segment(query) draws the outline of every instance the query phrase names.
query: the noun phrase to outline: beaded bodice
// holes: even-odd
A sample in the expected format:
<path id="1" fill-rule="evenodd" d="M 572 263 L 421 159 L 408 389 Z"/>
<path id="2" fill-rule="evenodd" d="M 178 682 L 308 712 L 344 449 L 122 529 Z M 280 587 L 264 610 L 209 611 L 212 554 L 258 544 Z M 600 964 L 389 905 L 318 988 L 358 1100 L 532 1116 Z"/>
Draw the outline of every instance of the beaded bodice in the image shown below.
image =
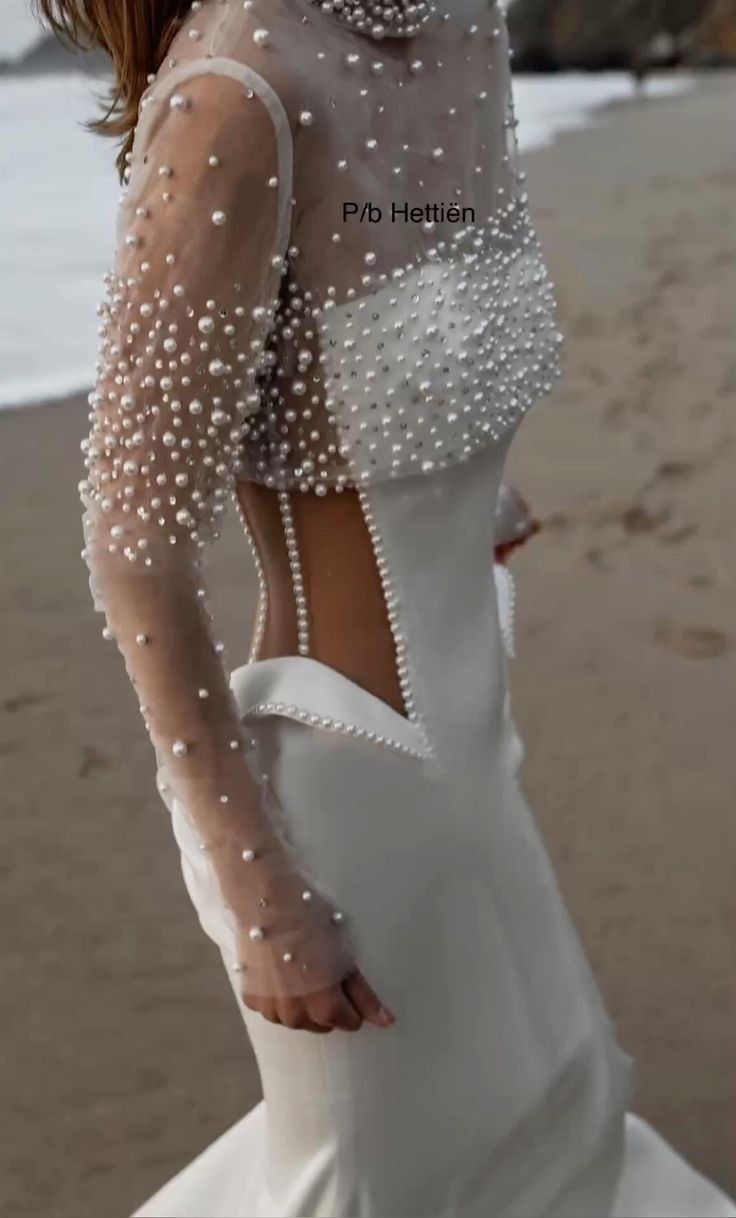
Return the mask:
<path id="1" fill-rule="evenodd" d="M 95 596 L 123 653 L 157 751 L 161 780 L 200 822 L 215 823 L 222 806 L 246 817 L 242 732 L 206 607 L 198 557 L 240 481 L 274 488 L 280 506 L 293 577 L 301 656 L 310 655 L 309 614 L 291 508 L 293 494 L 325 495 L 356 489 L 383 582 L 408 719 L 418 719 L 405 638 L 371 499 L 383 487 L 412 484 L 458 467 L 507 436 L 556 377 L 558 341 L 551 286 L 530 220 L 517 154 L 506 29 L 501 8 L 491 0 L 446 0 L 427 8 L 411 37 L 370 37 L 310 0 L 196 0 L 144 96 L 119 217 L 117 251 L 102 309 L 101 346 L 82 485 L 87 553 Z"/>
<path id="2" fill-rule="evenodd" d="M 218 399 L 215 424 L 227 452 L 227 474 L 272 485 L 317 490 L 435 469 L 493 440 L 546 389 L 555 372 L 556 336 L 549 284 L 529 220 L 516 154 L 505 29 L 499 9 L 487 0 L 453 0 L 410 40 L 377 42 L 356 36 L 304 0 L 250 0 L 249 6 L 213 0 L 191 15 L 145 98 L 119 234 L 130 250 L 125 271 L 111 282 L 110 327 L 147 324 L 171 401 L 191 395 L 204 406 L 193 430 L 206 432 L 208 400 Z M 163 256 L 163 243 L 176 244 L 181 222 L 194 229 L 172 267 L 156 268 L 146 251 Z M 197 385 L 184 383 L 184 343 L 200 357 Z M 190 493 L 182 487 L 181 508 L 187 508 Z M 177 324 L 176 352 L 168 329 Z"/>

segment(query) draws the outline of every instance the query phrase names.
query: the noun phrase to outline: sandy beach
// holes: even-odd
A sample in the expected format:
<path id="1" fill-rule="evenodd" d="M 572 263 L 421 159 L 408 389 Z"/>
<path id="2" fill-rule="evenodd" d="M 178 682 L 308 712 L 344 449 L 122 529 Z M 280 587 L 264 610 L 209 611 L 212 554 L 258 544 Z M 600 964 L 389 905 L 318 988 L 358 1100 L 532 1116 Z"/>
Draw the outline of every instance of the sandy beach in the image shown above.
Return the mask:
<path id="1" fill-rule="evenodd" d="M 512 667 L 515 714 L 528 748 L 524 781 L 624 1046 L 638 1061 L 636 1108 L 702 1170 L 736 1193 L 732 941 L 735 672 L 733 555 L 736 253 L 736 165 L 731 127 L 736 101 L 736 75 L 705 77 L 686 96 L 609 108 L 588 130 L 571 132 L 528 158 L 529 184 L 540 231 L 558 287 L 568 342 L 564 383 L 527 421 L 514 447 L 509 473 L 544 523 L 543 534 L 513 563 L 518 585 L 518 657 Z M 4 969 L 0 1006 L 3 1029 L 0 1206 L 3 1215 L 112 1218 L 130 1211 L 257 1100 L 259 1081 L 217 952 L 201 932 L 185 894 L 165 808 L 154 789 L 152 753 L 117 653 L 101 639 L 102 620 L 92 610 L 82 563 L 78 482 L 87 405 L 77 399 L 0 414 L 0 485 L 3 568 L 0 745 L 2 828 L 0 932 Z M 245 660 L 256 584 L 247 549 L 233 519 L 211 559 L 214 598 L 232 665 Z"/>

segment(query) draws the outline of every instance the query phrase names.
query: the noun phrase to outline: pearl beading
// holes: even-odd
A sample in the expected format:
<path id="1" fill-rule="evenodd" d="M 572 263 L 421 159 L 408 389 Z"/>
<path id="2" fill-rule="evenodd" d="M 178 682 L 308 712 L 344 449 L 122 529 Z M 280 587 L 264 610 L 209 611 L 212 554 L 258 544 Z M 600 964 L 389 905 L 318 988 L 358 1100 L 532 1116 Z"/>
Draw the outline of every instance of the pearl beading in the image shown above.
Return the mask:
<path id="1" fill-rule="evenodd" d="M 309 608 L 305 593 L 302 566 L 290 496 L 287 491 L 278 491 L 278 498 L 293 590 L 297 627 L 298 655 L 309 656 L 310 652 Z"/>
<path id="2" fill-rule="evenodd" d="M 366 487 L 360 487 L 357 492 L 367 531 L 370 538 L 382 588 L 388 623 L 393 640 L 397 676 L 407 718 L 419 728 L 425 741 L 424 756 L 435 757 L 429 737 L 424 716 L 419 714 L 413 690 L 408 657 L 408 643 L 401 624 L 398 608 L 399 599 L 385 554 L 384 545 Z"/>
<path id="3" fill-rule="evenodd" d="M 389 729 L 388 736 L 287 703 L 259 702 L 259 713 L 292 713 L 297 720 L 374 741 L 416 757 L 431 757 L 431 705 L 418 711 L 422 670 L 409 666 L 400 595 L 364 491 L 382 480 L 439 471 L 494 442 L 551 388 L 558 371 L 554 298 L 515 163 L 515 117 L 504 63 L 499 8 L 481 5 L 463 30 L 444 16 L 427 32 L 427 48 L 397 79 L 388 57 L 360 47 L 346 51 L 344 32 L 260 0 L 218 2 L 202 9 L 202 45 L 187 65 L 187 43 L 172 54 L 142 104 L 152 117 L 129 164 L 137 206 L 128 208 L 117 270 L 109 276 L 87 455 L 88 477 L 80 488 L 88 512 L 95 562 L 109 553 L 147 568 L 186 563 L 216 531 L 237 480 L 257 482 L 278 491 L 297 614 L 299 655 L 309 655 L 309 616 L 290 493 L 358 488 L 382 584 L 404 706 L 413 731 L 390 731 L 390 717 L 364 720 Z M 398 183 L 437 185 L 455 203 L 478 203 L 479 223 L 458 227 L 444 215 L 412 229 L 407 240 L 371 229 L 369 251 L 356 233 L 350 242 L 309 203 L 311 182 L 340 183 L 358 199 L 364 184 L 380 184 L 381 163 Z M 254 97 L 266 106 L 277 134 L 278 164 L 264 172 L 263 191 L 238 192 L 240 135 L 249 132 Z M 438 137 L 426 140 L 427 122 L 400 144 L 381 115 L 392 108 L 387 79 L 425 103 Z M 220 74 L 241 83 L 240 103 L 209 109 L 211 95 L 190 82 Z M 249 238 L 260 229 L 245 222 L 244 192 L 266 215 L 272 202 L 277 236 L 267 251 Z M 176 731 L 176 753 L 166 741 L 171 769 L 196 761 L 197 732 Z M 268 610 L 264 572 L 247 530 L 261 589 L 251 660 L 258 657 Z M 156 662 L 146 623 L 141 620 L 129 663 Z M 352 102 L 370 121 L 356 144 L 346 123 Z M 329 106 L 316 74 L 309 80 L 309 53 L 321 75 L 332 68 Z M 287 112 L 272 85 L 289 78 L 296 84 Z M 454 158 L 453 129 L 463 117 L 468 151 Z M 293 54 L 295 32 L 305 35 L 303 63 Z M 301 158 L 296 177 L 290 172 L 295 148 Z M 168 224 L 180 215 L 185 233 Z"/>
<path id="4" fill-rule="evenodd" d="M 268 586 L 262 559 L 241 503 L 234 490 L 232 497 L 250 550 L 256 572 L 258 584 L 258 601 L 252 642 L 247 663 L 255 663 L 259 656 L 266 624 L 269 604 Z"/>
<path id="5" fill-rule="evenodd" d="M 387 37 L 409 38 L 416 34 L 435 12 L 435 5 L 428 0 L 311 0 L 324 14 L 331 14 L 355 32 L 368 35 L 377 41 Z"/>
<path id="6" fill-rule="evenodd" d="M 502 191 L 497 210 L 483 223 L 467 226 L 451 240 L 427 248 L 424 259 L 394 269 L 393 274 L 365 274 L 340 305 L 329 297 L 321 301 L 299 288 L 293 264 L 289 272 L 289 302 L 277 319 L 286 339 L 285 353 L 302 344 L 305 330 L 315 334 L 320 357 L 291 371 L 285 358 L 277 362 L 279 395 L 264 400 L 263 414 L 251 416 L 244 428 L 242 458 L 246 477 L 269 486 L 318 494 L 419 473 L 430 474 L 466 460 L 513 428 L 538 400 L 550 393 L 559 376 L 559 344 L 553 288 L 530 220 L 526 194 L 506 200 Z M 320 426 L 315 428 L 315 401 L 324 415 Z M 304 403 L 297 411 L 287 393 Z"/>
<path id="7" fill-rule="evenodd" d="M 493 576 L 499 609 L 500 628 L 505 652 L 509 659 L 515 659 L 515 627 L 516 605 L 516 585 L 513 575 L 506 565 L 495 563 L 493 569 Z"/>
<path id="8" fill-rule="evenodd" d="M 352 283 L 341 289 L 339 303 L 332 287 L 316 293 L 299 286 L 299 247 L 292 242 L 283 270 L 286 300 L 256 311 L 273 322 L 267 346 L 255 361 L 238 350 L 243 372 L 262 378 L 263 395 L 251 391 L 238 455 L 247 479 L 275 488 L 317 492 L 420 472 L 432 473 L 473 455 L 480 445 L 493 443 L 551 388 L 559 373 L 553 294 L 522 190 L 523 174 L 516 170 L 513 97 L 508 96 L 498 124 L 506 142 L 504 161 L 510 181 L 495 191 L 495 207 L 478 221 L 432 243 L 433 222 L 424 226 L 430 238 L 421 256 L 382 272 L 376 252 L 366 253 Z M 183 91 L 165 101 L 186 124 L 196 109 Z M 215 206 L 209 217 L 214 228 L 228 227 L 228 211 Z M 226 374 L 230 361 L 222 357 L 209 365 L 213 376 Z M 299 125 L 312 126 L 316 116 L 306 108 L 299 111 Z M 424 153 L 430 162 L 443 159 L 444 149 L 427 147 Z M 165 164 L 158 171 L 172 178 L 176 168 Z M 209 164 L 222 173 L 220 158 L 209 156 Z M 318 350 L 303 346 L 310 331 Z M 489 36 L 495 41 L 500 30 L 493 26 Z M 314 426 L 319 410 L 326 422 Z"/>
<path id="9" fill-rule="evenodd" d="M 431 755 L 423 748 L 415 748 L 388 735 L 364 728 L 356 724 L 329 716 L 318 714 L 295 704 L 276 701 L 265 701 L 249 705 L 240 711 L 243 721 L 249 717 L 282 716 L 312 726 L 384 746 L 403 755 L 421 759 L 428 759 Z"/>
<path id="10" fill-rule="evenodd" d="M 508 615 L 505 636 L 507 649 L 507 653 L 510 659 L 515 658 L 515 635 L 517 594 L 516 589 L 516 583 L 513 575 L 507 567 L 506 572 L 508 587 Z"/>

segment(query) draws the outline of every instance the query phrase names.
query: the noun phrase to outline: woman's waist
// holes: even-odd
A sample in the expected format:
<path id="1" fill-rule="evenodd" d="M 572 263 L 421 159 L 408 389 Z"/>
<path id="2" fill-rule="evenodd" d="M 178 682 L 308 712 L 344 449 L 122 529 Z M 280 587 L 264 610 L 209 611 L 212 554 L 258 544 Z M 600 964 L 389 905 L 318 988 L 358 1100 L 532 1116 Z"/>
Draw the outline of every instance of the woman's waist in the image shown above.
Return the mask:
<path id="1" fill-rule="evenodd" d="M 493 573 L 493 508 L 495 492 L 486 462 L 469 462 L 464 475 L 443 479 L 417 478 L 412 486 L 374 487 L 361 497 L 352 492 L 322 496 L 279 493 L 241 483 L 238 492 L 246 524 L 259 559 L 262 596 L 251 657 L 271 660 L 280 656 L 309 657 L 340 674 L 412 721 L 429 713 L 435 720 L 436 735 L 470 738 L 473 717 L 481 723 L 496 712 L 503 693 L 502 650 Z M 452 723 L 445 723 L 445 706 Z"/>
<path id="2" fill-rule="evenodd" d="M 242 712 L 259 718 L 274 715 L 368 739 L 432 763 L 435 777 L 473 770 L 482 782 L 485 774 L 518 770 L 518 744 L 507 713 L 506 687 L 501 644 L 492 633 L 471 643 L 469 636 L 457 630 L 429 655 L 419 638 L 395 639 L 383 618 L 377 618 L 372 629 L 351 629 L 351 625 L 319 622 L 307 649 L 300 652 L 294 630 L 262 629 L 258 648 L 252 648 L 250 664 L 232 674 Z"/>
<path id="3" fill-rule="evenodd" d="M 355 615 L 343 611 L 342 607 L 319 596 L 310 601 L 307 611 L 309 622 L 308 646 L 300 645 L 299 625 L 291 589 L 272 580 L 264 583 L 266 595 L 263 616 L 254 626 L 251 651 L 252 659 L 262 661 L 280 658 L 306 656 L 323 666 L 337 672 L 402 715 L 407 715 L 398 669 L 394 638 L 382 604 L 368 604 L 362 598 Z"/>

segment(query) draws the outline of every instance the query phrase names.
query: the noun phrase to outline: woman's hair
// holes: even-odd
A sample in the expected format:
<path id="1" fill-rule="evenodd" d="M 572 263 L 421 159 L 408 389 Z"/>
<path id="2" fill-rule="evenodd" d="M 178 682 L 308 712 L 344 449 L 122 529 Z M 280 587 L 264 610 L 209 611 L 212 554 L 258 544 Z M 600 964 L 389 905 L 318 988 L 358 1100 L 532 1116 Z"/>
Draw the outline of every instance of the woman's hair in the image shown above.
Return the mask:
<path id="1" fill-rule="evenodd" d="M 191 7 L 191 0 L 34 0 L 36 12 L 42 22 L 66 43 L 81 49 L 102 49 L 111 56 L 115 77 L 112 95 L 104 115 L 88 125 L 98 134 L 123 138 L 117 165 L 122 178 L 132 142 L 141 97 L 147 86 L 149 75 L 157 71 L 182 20 Z"/>

